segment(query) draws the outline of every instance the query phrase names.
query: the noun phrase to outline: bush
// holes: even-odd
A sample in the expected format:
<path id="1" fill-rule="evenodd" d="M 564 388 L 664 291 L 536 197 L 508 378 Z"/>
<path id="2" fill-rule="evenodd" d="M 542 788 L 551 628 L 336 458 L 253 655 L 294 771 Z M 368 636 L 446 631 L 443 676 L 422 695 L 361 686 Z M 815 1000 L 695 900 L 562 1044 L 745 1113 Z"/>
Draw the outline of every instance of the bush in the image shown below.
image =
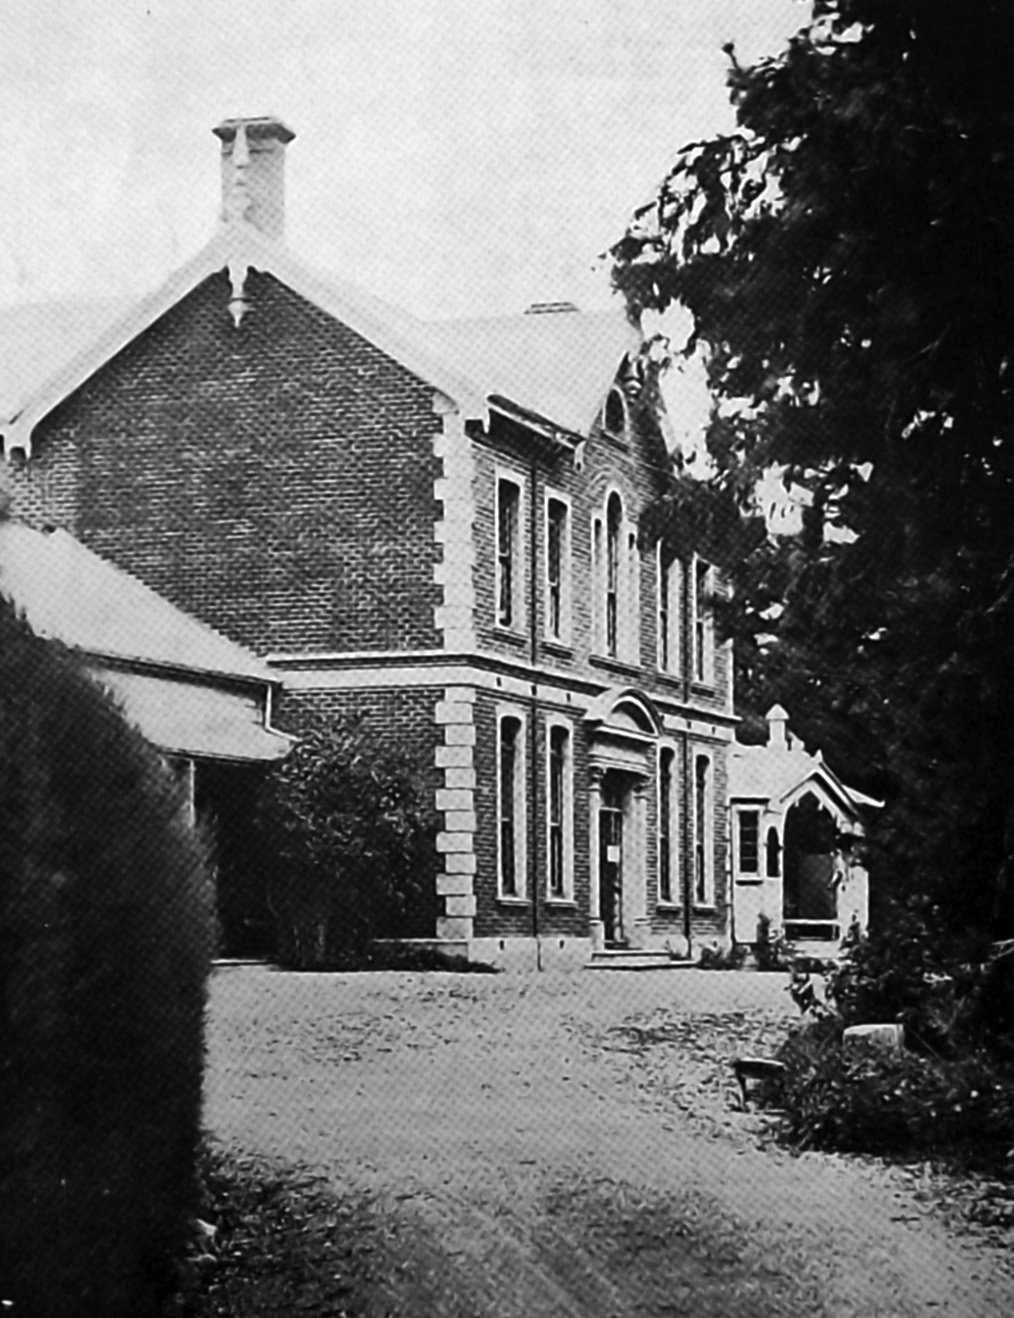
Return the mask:
<path id="1" fill-rule="evenodd" d="M 1001 1157 L 1014 1141 L 1014 1079 L 999 1072 L 988 1057 L 975 1055 L 959 1060 L 932 1059 L 907 1051 L 890 1051 L 869 1043 L 842 1050 L 840 1022 L 824 1022 L 805 1026 L 792 1035 L 779 1054 L 787 1068 L 781 1090 L 787 1138 L 802 1147 L 882 1154 L 939 1151 L 947 1146 L 975 1144 L 981 1157 L 991 1149 Z"/>
<path id="2" fill-rule="evenodd" d="M 174 1285 L 173 1260 L 179 1256 L 195 1201 L 195 1161 L 199 1132 L 206 978 L 213 939 L 210 886 L 199 845 L 183 819 L 178 791 L 157 757 L 67 655 L 38 639 L 0 602 L 0 1199 L 0 1296 L 31 1318 L 135 1318 L 155 1312 L 160 1296 Z"/>
<path id="3" fill-rule="evenodd" d="M 423 804 L 421 785 L 407 759 L 378 751 L 368 734 L 356 727 L 320 729 L 306 736 L 269 779 L 263 811 L 263 840 L 274 870 L 269 880 L 269 904 L 278 924 L 280 963 L 293 969 L 325 969 L 362 963 L 372 938 L 432 935 L 434 926 L 435 824 Z"/>

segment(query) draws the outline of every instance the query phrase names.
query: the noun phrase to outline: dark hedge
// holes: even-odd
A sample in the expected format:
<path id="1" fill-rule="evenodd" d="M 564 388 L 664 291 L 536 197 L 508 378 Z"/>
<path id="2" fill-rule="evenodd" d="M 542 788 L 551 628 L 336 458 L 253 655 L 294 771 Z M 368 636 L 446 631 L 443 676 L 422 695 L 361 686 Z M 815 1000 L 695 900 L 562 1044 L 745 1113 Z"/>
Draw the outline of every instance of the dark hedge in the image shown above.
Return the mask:
<path id="1" fill-rule="evenodd" d="M 153 1313 L 174 1283 L 174 1268 L 195 1203 L 206 982 L 214 936 L 211 887 L 201 845 L 184 819 L 178 790 L 158 757 L 68 654 L 36 637 L 0 600 L 0 1299 L 13 1303 L 15 1318 L 134 1318 Z"/>

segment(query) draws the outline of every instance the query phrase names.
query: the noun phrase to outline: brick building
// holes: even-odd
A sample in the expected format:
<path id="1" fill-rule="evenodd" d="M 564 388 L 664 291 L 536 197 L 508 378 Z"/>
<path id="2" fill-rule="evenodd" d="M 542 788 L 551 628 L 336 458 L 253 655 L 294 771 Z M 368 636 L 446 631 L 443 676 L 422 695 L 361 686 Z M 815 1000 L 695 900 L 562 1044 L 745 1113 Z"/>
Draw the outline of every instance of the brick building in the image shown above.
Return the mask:
<path id="1" fill-rule="evenodd" d="M 409 751 L 429 780 L 441 822 L 434 927 L 419 930 L 486 960 L 585 959 L 590 949 L 686 951 L 692 943 L 726 941 L 729 927 L 727 764 L 732 735 L 731 654 L 713 638 L 709 601 L 722 584 L 705 561 L 672 559 L 638 527 L 668 465 L 664 437 L 642 394 L 634 333 L 620 313 L 588 315 L 555 303 L 494 320 L 424 324 L 305 266 L 284 245 L 284 154 L 294 134 L 270 117 L 221 123 L 223 215 L 216 237 L 160 289 L 91 338 L 79 321 L 65 361 L 36 383 L 34 357 L 2 433 L 22 516 L 57 524 L 182 609 L 257 653 L 284 682 L 275 724 L 294 733 L 318 720 L 362 716 L 382 741 Z"/>

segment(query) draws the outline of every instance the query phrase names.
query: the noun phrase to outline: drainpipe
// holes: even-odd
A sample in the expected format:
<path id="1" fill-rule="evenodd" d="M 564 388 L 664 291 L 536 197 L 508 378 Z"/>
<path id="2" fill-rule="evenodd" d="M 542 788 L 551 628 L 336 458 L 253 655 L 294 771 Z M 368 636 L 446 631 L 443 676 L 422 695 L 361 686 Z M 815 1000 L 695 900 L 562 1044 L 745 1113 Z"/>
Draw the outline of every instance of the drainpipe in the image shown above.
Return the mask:
<path id="1" fill-rule="evenodd" d="M 682 874 L 683 892 L 683 922 L 687 958 L 692 960 L 692 919 L 691 902 L 693 894 L 693 878 L 695 859 L 692 847 L 693 837 L 692 813 L 695 805 L 690 762 L 690 735 L 688 730 L 682 733 L 682 777 L 685 807 L 682 812 L 683 854 Z M 690 670 L 693 662 L 693 636 L 690 630 L 690 584 L 684 575 L 683 588 L 680 592 L 680 610 L 679 631 L 682 642 L 682 690 L 684 709 L 689 706 L 691 694 Z"/>
<path id="2" fill-rule="evenodd" d="M 538 570 L 537 464 L 533 457 L 529 470 L 529 578 L 530 582 L 529 603 L 529 626 L 530 660 L 532 671 L 530 715 L 529 793 L 531 801 L 529 847 L 529 883 L 532 917 L 532 933 L 535 944 L 537 970 L 542 971 L 541 944 L 539 926 L 539 896 L 538 867 L 539 825 L 538 720 L 537 668 L 539 660 L 538 621 L 538 596 L 540 585 Z"/>

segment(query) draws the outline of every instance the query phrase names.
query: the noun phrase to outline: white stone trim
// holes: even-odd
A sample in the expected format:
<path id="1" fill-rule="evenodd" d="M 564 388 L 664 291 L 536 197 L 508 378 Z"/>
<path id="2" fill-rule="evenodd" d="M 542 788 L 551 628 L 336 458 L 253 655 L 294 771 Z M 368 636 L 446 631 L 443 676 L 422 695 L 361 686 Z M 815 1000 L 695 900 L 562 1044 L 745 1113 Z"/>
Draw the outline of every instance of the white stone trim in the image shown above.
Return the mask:
<path id="1" fill-rule="evenodd" d="M 545 798 L 543 802 L 546 866 L 544 881 L 544 898 L 551 903 L 574 903 L 574 852 L 575 830 L 574 753 L 575 726 L 573 720 L 551 712 L 545 718 L 545 770 L 544 774 Z M 563 791 L 563 892 L 554 896 L 550 891 L 551 871 L 550 817 L 551 739 L 553 729 L 563 729 L 567 735 Z"/>
<path id="2" fill-rule="evenodd" d="M 496 801 L 495 808 L 497 873 L 497 895 L 499 900 L 523 902 L 528 899 L 528 852 L 529 812 L 527 808 L 529 713 L 525 707 L 511 703 L 498 703 L 495 710 L 496 729 L 495 744 L 496 768 L 495 779 Z M 501 854 L 501 819 L 500 815 L 502 796 L 501 766 L 502 760 L 501 750 L 502 726 L 506 719 L 517 720 L 520 729 L 516 745 L 517 750 L 516 778 L 521 790 L 514 798 L 520 797 L 521 809 L 514 812 L 515 832 L 514 850 L 516 891 L 507 893 L 503 885 L 503 858 Z"/>
<path id="3" fill-rule="evenodd" d="M 434 454 L 442 462 L 442 474 L 434 482 L 434 497 L 442 503 L 443 515 L 434 525 L 434 541 L 442 546 L 442 559 L 433 568 L 433 581 L 443 587 L 443 601 L 435 610 L 435 626 L 443 635 L 443 647 L 449 650 L 475 647 L 475 594 L 473 576 L 475 557 L 473 530 L 476 513 L 474 495 L 475 465 L 471 442 L 466 433 L 461 412 L 441 412 L 441 429 L 434 438 Z"/>
<path id="4" fill-rule="evenodd" d="M 471 938 L 476 906 L 474 879 L 476 868 L 475 839 L 477 824 L 475 809 L 475 790 L 476 776 L 474 758 L 475 733 L 474 716 L 475 690 L 457 683 L 445 687 L 433 710 L 435 726 L 442 730 L 443 743 L 435 748 L 435 764 L 444 781 L 435 791 L 435 808 L 443 817 L 443 826 L 435 839 L 440 866 L 436 879 L 436 895 L 444 901 L 444 913 L 437 919 L 437 935 L 441 938 Z"/>

